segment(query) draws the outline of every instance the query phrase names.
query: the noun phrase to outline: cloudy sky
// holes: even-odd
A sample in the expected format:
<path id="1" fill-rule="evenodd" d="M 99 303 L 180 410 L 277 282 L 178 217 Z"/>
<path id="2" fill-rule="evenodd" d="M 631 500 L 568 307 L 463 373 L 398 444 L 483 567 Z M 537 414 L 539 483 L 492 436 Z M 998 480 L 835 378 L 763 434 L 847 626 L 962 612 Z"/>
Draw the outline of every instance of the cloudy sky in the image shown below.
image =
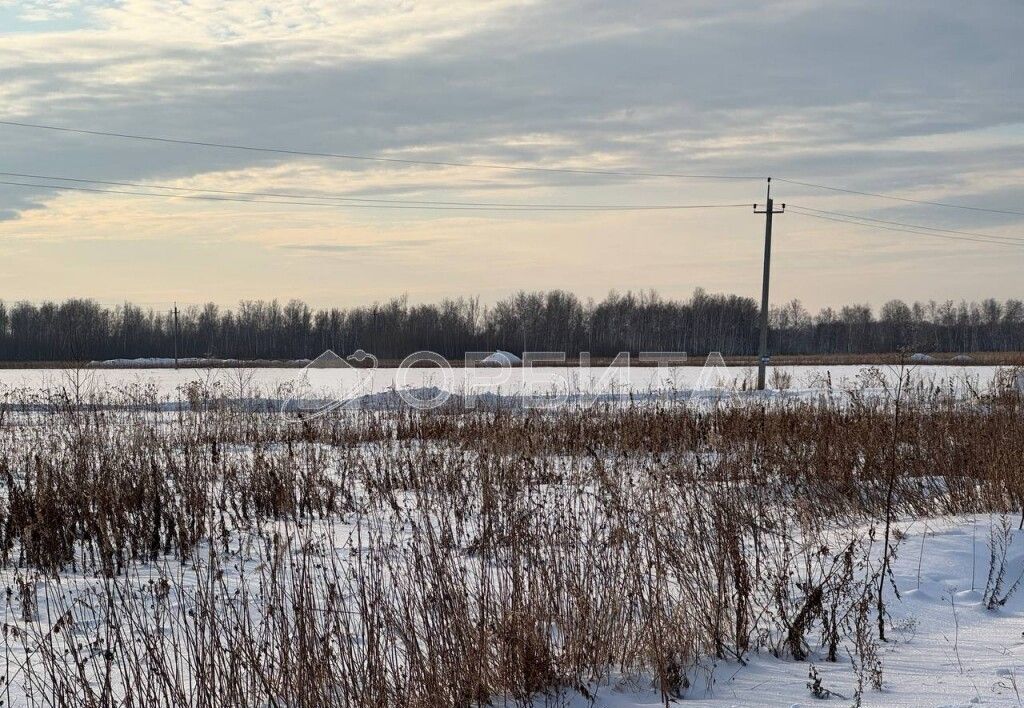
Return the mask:
<path id="1" fill-rule="evenodd" d="M 480 163 L 603 171 L 774 177 L 1002 211 L 1024 211 L 1024 10 L 1019 0 L 971 3 L 928 0 L 695 0 L 525 0 L 277 0 L 273 3 L 163 0 L 0 0 L 0 120 L 219 143 L 439 162 Z M 595 298 L 614 290 L 654 289 L 666 296 L 686 296 L 695 288 L 758 295 L 764 222 L 749 207 L 683 210 L 534 212 L 385 208 L 334 198 L 517 204 L 630 205 L 746 204 L 764 200 L 764 182 L 521 171 L 332 158 L 133 140 L 0 124 L 0 173 L 0 210 L 0 298 L 9 301 L 88 296 L 105 303 L 234 302 L 244 298 L 303 298 L 314 304 L 356 305 L 405 293 L 415 302 L 475 294 L 488 303 L 516 289 L 564 288 Z M 776 218 L 773 301 L 800 298 L 811 307 L 848 302 L 1023 296 L 1024 246 L 949 239 L 825 220 L 790 211 Z M 1024 216 L 915 204 L 776 182 L 776 200 L 807 208 L 966 232 L 1024 238 Z M 320 206 L 152 197 L 117 192 L 218 195 L 60 180 L 56 177 L 196 189 L 297 195 Z M 107 192 L 53 189 L 57 183 Z"/>

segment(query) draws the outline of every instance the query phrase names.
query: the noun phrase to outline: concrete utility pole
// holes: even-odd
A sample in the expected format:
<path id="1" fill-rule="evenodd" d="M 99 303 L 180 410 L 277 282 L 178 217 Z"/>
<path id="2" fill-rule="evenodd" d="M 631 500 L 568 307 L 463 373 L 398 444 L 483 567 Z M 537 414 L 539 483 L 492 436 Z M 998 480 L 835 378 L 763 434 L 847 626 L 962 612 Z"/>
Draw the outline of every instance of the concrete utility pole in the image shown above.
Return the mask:
<path id="1" fill-rule="evenodd" d="M 772 233 L 772 216 L 776 213 L 783 213 L 786 205 L 782 204 L 780 209 L 776 211 L 771 196 L 771 180 L 770 176 L 767 180 L 767 192 L 765 208 L 759 210 L 758 205 L 754 203 L 754 213 L 759 214 L 763 213 L 766 217 L 762 293 L 760 320 L 760 336 L 757 390 L 764 390 L 766 382 L 766 368 L 769 361 L 768 348 L 768 321 L 770 268 Z"/>
<path id="2" fill-rule="evenodd" d="M 179 330 L 178 309 L 175 301 L 173 310 L 174 324 L 174 338 L 173 336 L 174 344 L 173 346 L 174 350 L 174 368 L 178 370 L 178 336 Z"/>

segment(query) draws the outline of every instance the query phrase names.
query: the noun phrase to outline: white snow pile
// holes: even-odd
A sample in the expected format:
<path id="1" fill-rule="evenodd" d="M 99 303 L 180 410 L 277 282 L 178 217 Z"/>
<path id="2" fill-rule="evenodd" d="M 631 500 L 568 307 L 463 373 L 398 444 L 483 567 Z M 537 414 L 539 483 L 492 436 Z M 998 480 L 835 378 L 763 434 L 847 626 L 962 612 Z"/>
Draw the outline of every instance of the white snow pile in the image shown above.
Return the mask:
<path id="1" fill-rule="evenodd" d="M 143 357 L 139 358 L 121 358 L 98 361 L 92 361 L 87 365 L 91 368 L 125 368 L 136 369 L 163 368 L 186 367 L 221 367 L 244 366 L 252 363 L 243 360 L 194 357 L 180 357 L 176 360 L 172 357 Z M 262 361 L 263 364 L 277 364 L 283 366 L 305 365 L 311 362 L 307 359 L 299 359 L 297 360 L 286 360 Z"/>
<path id="2" fill-rule="evenodd" d="M 878 706 L 967 708 L 971 706 L 1019 706 L 1024 704 L 1024 640 L 1021 633 L 1024 616 L 1024 588 L 1016 584 L 1024 575 L 1024 532 L 1016 529 L 1018 520 L 982 514 L 928 519 L 904 520 L 898 525 L 902 536 L 887 589 L 898 588 L 900 599 L 887 595 L 887 641 L 877 646 L 883 689 L 864 688 L 863 706 Z M 805 662 L 776 658 L 769 653 L 747 656 L 742 664 L 731 659 L 707 663 L 707 675 L 691 673 L 692 686 L 678 705 L 707 707 L 766 706 L 781 708 L 860 705 L 853 700 L 857 685 L 856 668 L 847 656 L 831 663 L 819 652 L 812 652 Z M 570 708 L 651 708 L 664 705 L 656 690 L 638 682 L 592 688 L 587 696 L 572 693 L 560 704 Z M 832 700 L 816 700 L 809 691 L 808 673 L 813 664 Z"/>
<path id="3" fill-rule="evenodd" d="M 347 362 L 346 359 L 337 354 L 332 350 L 327 350 L 313 360 L 306 364 L 306 368 L 317 369 L 331 369 L 335 368 L 344 369 L 353 369 L 352 365 Z"/>
<path id="4" fill-rule="evenodd" d="M 503 367 L 509 367 L 522 365 L 522 359 L 516 355 L 506 351 L 498 350 L 478 362 L 480 366 Z"/>
<path id="5" fill-rule="evenodd" d="M 927 354 L 921 353 L 914 353 L 910 358 L 911 363 L 933 363 L 937 360 L 935 358 Z"/>
<path id="6" fill-rule="evenodd" d="M 176 363 L 180 366 L 198 366 L 213 361 L 199 358 L 183 357 L 176 360 L 171 357 L 143 357 L 130 359 L 122 358 L 90 362 L 90 367 L 115 368 L 161 368 L 174 367 Z"/>
<path id="7" fill-rule="evenodd" d="M 955 363 L 971 363 L 975 360 L 972 357 L 966 354 L 958 354 L 950 359 L 950 362 Z"/>

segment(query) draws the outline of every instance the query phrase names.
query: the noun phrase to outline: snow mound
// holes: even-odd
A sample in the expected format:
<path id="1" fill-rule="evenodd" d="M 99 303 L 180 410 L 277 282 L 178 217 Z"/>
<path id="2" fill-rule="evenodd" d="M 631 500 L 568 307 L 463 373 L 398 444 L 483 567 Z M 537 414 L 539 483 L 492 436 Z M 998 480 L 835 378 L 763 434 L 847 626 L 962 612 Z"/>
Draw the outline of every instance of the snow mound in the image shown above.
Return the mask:
<path id="1" fill-rule="evenodd" d="M 479 366 L 492 366 L 509 367 L 523 364 L 521 358 L 509 352 L 501 350 L 498 350 L 481 360 Z"/>
<path id="2" fill-rule="evenodd" d="M 130 369 L 151 369 L 174 368 L 177 363 L 178 368 L 220 368 L 252 366 L 254 362 L 247 360 L 194 357 L 180 357 L 176 360 L 172 357 L 141 357 L 139 358 L 123 358 L 95 361 L 91 361 L 87 366 L 91 368 Z M 258 365 L 269 366 L 281 366 L 286 367 L 306 365 L 310 363 L 309 359 L 285 360 L 268 360 L 255 361 Z"/>
<path id="3" fill-rule="evenodd" d="M 327 350 L 308 364 L 306 368 L 314 369 L 329 368 L 338 368 L 349 369 L 354 368 L 345 359 L 331 350 Z"/>
<path id="4" fill-rule="evenodd" d="M 950 362 L 955 363 L 971 363 L 975 360 L 972 357 L 966 354 L 958 354 L 950 359 Z"/>
<path id="5" fill-rule="evenodd" d="M 228 360 L 216 360 L 188 357 L 182 357 L 176 360 L 171 357 L 144 357 L 131 359 L 114 359 L 90 362 L 90 367 L 117 368 L 173 368 L 176 364 L 179 366 L 190 367 L 224 363 Z"/>
<path id="6" fill-rule="evenodd" d="M 927 354 L 919 353 L 914 353 L 910 358 L 911 363 L 933 363 L 937 360 L 935 358 Z"/>

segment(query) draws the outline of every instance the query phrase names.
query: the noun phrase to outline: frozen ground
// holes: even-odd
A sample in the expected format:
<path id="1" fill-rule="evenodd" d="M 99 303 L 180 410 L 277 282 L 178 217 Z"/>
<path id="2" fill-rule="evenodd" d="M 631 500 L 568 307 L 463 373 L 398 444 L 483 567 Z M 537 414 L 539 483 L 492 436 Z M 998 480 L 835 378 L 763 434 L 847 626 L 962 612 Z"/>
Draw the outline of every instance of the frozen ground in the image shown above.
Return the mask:
<path id="1" fill-rule="evenodd" d="M 1007 604 L 988 610 L 984 601 L 989 583 L 991 528 L 1000 526 L 1000 519 L 985 515 L 901 522 L 898 526 L 900 541 L 892 578 L 901 598 L 887 585 L 889 641 L 879 646 L 883 678 L 881 691 L 864 688 L 864 705 L 919 706 L 1022 705 L 1020 691 L 1024 690 L 1024 590 L 1011 595 Z M 364 371 L 321 370 L 308 372 L 314 385 L 326 388 L 359 384 L 356 393 L 380 393 L 398 389 L 440 386 L 455 391 L 518 393 L 522 391 L 545 392 L 562 385 L 579 391 L 642 392 L 663 389 L 676 390 L 748 382 L 753 371 L 741 368 L 709 370 L 687 367 L 674 369 L 584 370 L 563 369 L 454 371 L 447 381 L 435 368 L 405 371 L 406 380 L 396 379 L 396 370 Z M 813 663 L 832 704 L 851 705 L 858 677 L 845 650 L 834 664 L 815 654 L 806 662 L 775 658 L 762 650 L 744 664 L 706 659 L 689 676 L 690 687 L 682 704 L 717 706 L 768 706 L 821 705 L 808 691 L 808 672 Z M 117 371 L 0 371 L 0 396 L 6 388 L 108 390 L 140 384 L 153 386 L 163 397 L 176 398 L 186 394 L 189 382 L 221 387 L 225 395 L 241 397 L 294 384 L 301 369 L 191 370 L 159 370 Z M 627 681 L 598 687 L 593 696 L 561 695 L 538 699 L 534 705 L 622 708 L 665 705 L 649 678 L 634 677 Z M 786 367 L 787 386 L 797 390 L 819 390 L 830 381 L 836 389 L 863 383 L 872 367 Z M 912 370 L 916 380 L 982 389 L 997 375 L 994 367 L 920 367 Z M 1009 540 L 1003 589 L 1013 588 L 1024 571 L 1024 533 L 1017 531 L 1018 518 L 1008 519 Z M 875 369 L 891 383 L 899 374 L 894 368 Z M 19 688 L 12 684 L 10 697 L 17 698 Z M 4 625 L 17 621 L 8 615 Z"/>
<path id="2" fill-rule="evenodd" d="M 864 706 L 1018 706 L 1024 704 L 1024 590 L 1013 595 L 1004 607 L 988 611 L 982 603 L 989 569 L 989 530 L 998 520 L 985 515 L 903 523 L 906 533 L 894 566 L 894 577 L 902 599 L 891 603 L 891 638 L 880 650 L 884 681 L 882 691 L 864 690 Z M 698 706 L 789 706 L 851 705 L 856 679 L 848 656 L 831 665 L 820 656 L 803 663 L 760 655 L 743 667 L 733 661 L 708 664 L 709 673 L 692 675 L 694 687 L 680 704 Z M 577 696 L 569 705 L 620 708 L 664 706 L 656 692 L 633 685 L 603 687 L 594 703 Z M 1007 586 L 1016 581 L 1024 570 L 1024 533 L 1016 530 L 1019 518 L 1012 519 L 1013 541 L 1007 557 Z M 823 687 L 839 695 L 825 701 L 812 698 L 807 687 L 809 666 L 813 663 L 821 677 Z"/>
<path id="3" fill-rule="evenodd" d="M 984 604 L 990 564 L 990 531 L 1000 529 L 1000 517 L 977 515 L 902 522 L 896 526 L 902 536 L 894 564 L 894 580 L 901 596 L 897 600 L 889 584 L 886 588 L 889 642 L 879 645 L 883 682 L 881 691 L 864 686 L 863 706 L 1020 706 L 1024 700 L 1024 590 L 1011 595 L 1005 605 L 991 611 Z M 766 653 L 748 655 L 747 662 L 703 660 L 699 669 L 689 673 L 691 688 L 673 705 L 790 707 L 853 704 L 858 679 L 849 655 L 843 652 L 836 663 L 829 663 L 819 651 L 804 662 L 776 658 Z M 665 705 L 650 678 L 633 677 L 591 688 L 590 698 L 573 692 L 536 698 L 534 705 L 570 708 L 652 708 Z M 1004 589 L 1011 587 L 1024 573 L 1024 532 L 1016 530 L 1018 518 L 1008 519 L 1012 540 L 1006 555 Z M 823 687 L 833 695 L 826 700 L 812 698 L 808 686 L 808 671 L 815 666 Z M 15 675 L 8 694 L 14 706 L 24 697 Z M 190 574 L 181 565 L 172 562 L 171 576 Z M 136 578 L 146 578 L 147 566 L 141 565 Z M 499 697 L 491 705 L 506 705 Z M 4 622 L 17 624 L 9 615 Z M 94 582 L 80 577 L 87 586 Z M 507 705 L 522 705 L 510 700 Z"/>
<path id="4" fill-rule="evenodd" d="M 306 375 L 305 387 L 345 398 L 393 391 L 436 388 L 454 394 L 542 395 L 588 393 L 599 394 L 648 393 L 654 391 L 702 390 L 722 386 L 750 389 L 756 378 L 756 368 L 715 366 L 713 362 L 706 366 L 664 367 L 621 367 L 584 369 L 560 367 L 455 369 L 441 369 L 432 366 L 410 369 L 323 369 L 269 368 L 247 369 L 153 369 L 91 370 L 20 369 L 0 370 L 0 393 L 4 388 L 29 389 L 77 388 L 86 392 L 116 389 L 136 385 L 154 386 L 160 397 L 179 398 L 183 387 L 192 382 L 219 386 L 226 395 L 239 398 L 255 395 L 277 398 L 281 389 L 296 385 Z M 898 367 L 844 366 L 790 366 L 771 369 L 768 388 L 820 391 L 830 383 L 837 390 L 858 385 L 872 371 L 891 382 L 899 379 Z M 1000 367 L 982 366 L 914 366 L 907 369 L 917 382 L 984 388 L 995 376 Z"/>

